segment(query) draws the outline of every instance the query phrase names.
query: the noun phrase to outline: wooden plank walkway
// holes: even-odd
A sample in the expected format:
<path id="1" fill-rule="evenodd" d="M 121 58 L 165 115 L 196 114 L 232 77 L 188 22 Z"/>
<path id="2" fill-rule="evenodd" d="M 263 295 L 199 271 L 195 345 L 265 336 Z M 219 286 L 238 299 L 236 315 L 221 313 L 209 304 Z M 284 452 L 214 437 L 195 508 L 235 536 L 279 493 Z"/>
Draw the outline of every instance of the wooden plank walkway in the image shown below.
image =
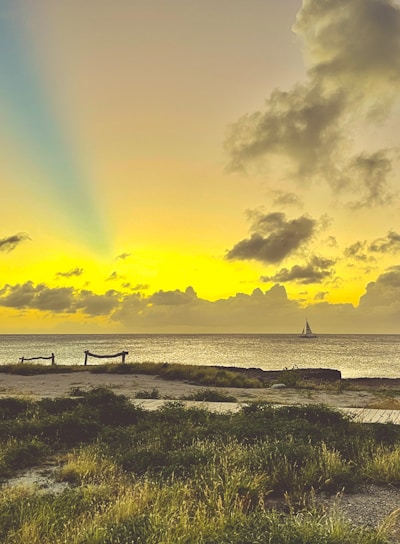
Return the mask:
<path id="1" fill-rule="evenodd" d="M 369 408 L 339 408 L 337 410 L 354 418 L 354 421 L 364 423 L 386 423 L 390 422 L 400 426 L 400 410 L 369 409 Z M 221 402 L 191 401 L 178 401 L 186 407 L 191 408 L 195 408 L 206 409 L 218 413 L 233 413 L 239 411 L 247 403 Z M 136 399 L 132 401 L 135 405 L 140 406 L 147 410 L 157 410 L 169 403 L 174 402 L 173 400 L 157 399 Z M 284 405 L 272 405 L 277 407 L 281 407 Z"/>

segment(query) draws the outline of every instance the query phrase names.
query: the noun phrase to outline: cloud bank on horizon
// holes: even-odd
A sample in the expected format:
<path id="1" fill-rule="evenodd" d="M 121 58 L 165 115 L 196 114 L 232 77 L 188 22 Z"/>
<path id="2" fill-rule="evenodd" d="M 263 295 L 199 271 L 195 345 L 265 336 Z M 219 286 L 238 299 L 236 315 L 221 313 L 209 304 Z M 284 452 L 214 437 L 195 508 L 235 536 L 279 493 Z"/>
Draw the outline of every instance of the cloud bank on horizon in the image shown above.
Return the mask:
<path id="1" fill-rule="evenodd" d="M 61 320 L 76 314 L 93 320 L 97 318 L 105 319 L 124 330 L 141 333 L 158 332 L 200 332 L 241 333 L 262 332 L 279 333 L 283 331 L 296 333 L 300 325 L 299 316 L 307 314 L 308 318 L 315 323 L 319 333 L 327 333 L 333 330 L 344 333 L 397 333 L 400 314 L 400 266 L 395 266 L 382 273 L 375 282 L 369 284 L 357 307 L 350 304 L 330 304 L 323 301 L 323 292 L 319 302 L 305 308 L 298 301 L 289 299 L 284 286 L 276 284 L 268 290 L 255 289 L 251 294 L 238 293 L 229 298 L 210 301 L 200 298 L 191 286 L 185 290 L 159 291 L 147 296 L 142 292 L 109 290 L 100 295 L 86 289 L 77 290 L 71 287 L 53 288 L 44 284 L 34 285 L 31 281 L 24 284 L 7 285 L 0 289 L 0 306 L 24 312 L 31 310 L 56 314 Z"/>

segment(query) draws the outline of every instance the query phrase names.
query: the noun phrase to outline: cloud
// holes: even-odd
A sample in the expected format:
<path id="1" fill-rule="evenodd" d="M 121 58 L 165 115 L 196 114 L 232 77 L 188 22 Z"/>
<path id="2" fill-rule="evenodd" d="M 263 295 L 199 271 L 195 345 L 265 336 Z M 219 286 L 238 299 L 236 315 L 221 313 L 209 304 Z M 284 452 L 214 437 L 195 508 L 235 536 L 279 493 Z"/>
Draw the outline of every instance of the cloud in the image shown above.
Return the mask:
<path id="1" fill-rule="evenodd" d="M 344 256 L 348 259 L 352 259 L 364 262 L 371 260 L 371 258 L 366 252 L 366 247 L 367 245 L 366 241 L 358 241 L 344 249 Z"/>
<path id="2" fill-rule="evenodd" d="M 270 162 L 277 155 L 281 171 L 289 164 L 291 174 L 303 182 L 324 180 L 335 190 L 355 192 L 359 198 L 349 204 L 355 208 L 383 206 L 391 203 L 393 198 L 389 185 L 394 160 L 386 149 L 357 153 L 352 145 L 353 136 L 361 126 L 380 122 L 389 114 L 400 89 L 400 7 L 390 0 L 304 0 L 293 29 L 301 41 L 307 66 L 307 77 L 304 83 L 295 85 L 290 91 L 274 90 L 267 99 L 263 110 L 244 115 L 230 127 L 225 144 L 230 160 L 230 169 L 245 169 L 261 161 Z"/>
<path id="3" fill-rule="evenodd" d="M 125 252 L 121 254 L 116 257 L 115 256 L 115 260 L 125 260 L 131 256 L 132 256 L 132 254 L 127 252 Z"/>
<path id="4" fill-rule="evenodd" d="M 285 207 L 293 206 L 298 207 L 302 207 L 302 203 L 299 198 L 295 193 L 288 192 L 284 192 L 279 190 L 271 191 L 274 196 L 273 203 L 274 206 Z"/>
<path id="5" fill-rule="evenodd" d="M 368 285 L 357 307 L 350 304 L 330 303 L 325 300 L 326 292 L 322 291 L 315 296 L 313 304 L 304 305 L 305 300 L 290 300 L 284 286 L 277 283 L 268 290 L 255 289 L 251 294 L 238 293 L 228 298 L 211 301 L 200 298 L 191 286 L 183 290 L 159 291 L 148 296 L 138 293 L 124 294 L 112 289 L 102 294 L 87 290 L 74 290 L 70 288 L 51 288 L 43 284 L 35 285 L 31 282 L 4 286 L 0 291 L 0 305 L 11 309 L 28 311 L 32 310 L 63 315 L 68 321 L 68 314 L 79 314 L 96 319 L 103 318 L 107 322 L 112 321 L 123 330 L 131 332 L 163 333 L 172 332 L 204 333 L 208 332 L 265 333 L 298 333 L 306 313 L 318 333 L 397 333 L 400 316 L 400 265 L 389 268 Z"/>
<path id="6" fill-rule="evenodd" d="M 110 314 L 119 304 L 119 293 L 114 290 L 108 290 L 105 294 L 101 295 L 96 294 L 88 290 L 82 290 L 77 298 L 76 304 L 76 308 L 91 316 L 105 316 Z"/>
<path id="7" fill-rule="evenodd" d="M 399 323 L 400 315 L 400 264 L 389 268 L 377 278 L 377 280 L 368 284 L 366 289 L 366 293 L 360 298 L 359 309 L 364 313 L 369 312 L 372 317 L 377 317 L 387 320 L 393 320 L 394 323 Z"/>
<path id="8" fill-rule="evenodd" d="M 400 251 L 400 234 L 390 229 L 386 237 L 376 239 L 369 245 L 369 250 L 378 253 L 396 253 Z"/>
<path id="9" fill-rule="evenodd" d="M 362 154 L 353 158 L 348 166 L 348 171 L 349 179 L 351 179 L 355 190 L 362 190 L 361 199 L 350 203 L 350 207 L 355 209 L 367 207 L 381 206 L 392 203 L 394 195 L 388 191 L 388 178 L 392 172 L 393 166 L 387 152 L 382 150 L 371 154 Z"/>
<path id="10" fill-rule="evenodd" d="M 272 213 L 263 215 L 258 212 L 252 212 L 253 218 L 253 222 L 250 229 L 252 233 L 250 238 L 245 239 L 239 242 L 227 253 L 226 258 L 229 260 L 237 259 L 242 260 L 253 259 L 261 262 L 270 263 L 275 263 L 281 261 L 295 251 L 312 238 L 316 225 L 316 221 L 308 217 L 304 216 L 291 220 L 286 220 L 285 214 L 281 213 Z"/>
<path id="11" fill-rule="evenodd" d="M 271 282 L 271 281 L 284 283 L 289 282 L 294 282 L 305 285 L 315 283 L 321 283 L 325 280 L 332 277 L 334 273 L 333 265 L 335 264 L 335 261 L 330 259 L 325 259 L 315 256 L 304 266 L 296 265 L 290 269 L 284 268 L 272 276 L 268 277 L 264 276 L 260 279 L 264 282 Z"/>
<path id="12" fill-rule="evenodd" d="M 133 285 L 133 284 L 129 282 L 126 282 L 122 284 L 122 287 L 126 289 L 130 289 L 132 291 L 138 291 L 147 290 L 151 287 L 150 286 L 149 284 L 144 284 L 140 283 L 136 284 Z"/>
<path id="13" fill-rule="evenodd" d="M 82 275 L 85 269 L 76 267 L 76 268 L 66 272 L 58 272 L 56 275 L 56 277 L 63 278 L 63 277 L 68 278 L 73 277 L 77 277 Z"/>
<path id="14" fill-rule="evenodd" d="M 18 284 L 13 286 L 7 285 L 0 290 L 0 305 L 18 309 L 35 309 L 45 311 L 51 311 L 56 313 L 61 312 L 74 312 L 73 303 L 73 288 L 50 288 L 43 284 L 39 284 L 36 286 L 30 281 L 23 284 Z"/>
<path id="15" fill-rule="evenodd" d="M 112 281 L 117 280 L 122 278 L 124 277 L 120 275 L 115 271 L 114 271 L 110 274 L 111 275 L 107 277 L 105 281 Z"/>
<path id="16" fill-rule="evenodd" d="M 309 64 L 309 76 L 327 82 L 333 87 L 341 86 L 351 93 L 362 97 L 364 102 L 378 101 L 379 95 L 382 99 L 395 93 L 392 85 L 400 82 L 400 9 L 392 0 L 323 0 L 305 0 L 294 25 L 294 30 L 302 39 L 305 56 Z M 370 96 L 364 96 L 365 90 L 369 91 Z M 354 86 L 355 81 L 359 84 Z"/>
<path id="17" fill-rule="evenodd" d="M 149 304 L 160 305 L 174 306 L 177 305 L 188 304 L 192 302 L 198 297 L 192 287 L 189 286 L 184 292 L 179 290 L 169 291 L 165 291 L 161 290 L 153 294 L 149 299 Z"/>
<path id="18" fill-rule="evenodd" d="M 313 174 L 323 166 L 328 159 L 328 155 L 334 144 L 340 136 L 337 120 L 344 111 L 344 100 L 341 91 L 332 92 L 323 90 L 319 85 L 313 84 L 298 85 L 290 92 L 275 90 L 267 101 L 264 112 L 259 111 L 242 117 L 230 127 L 225 145 L 230 157 L 230 168 L 234 170 L 241 170 L 256 160 L 271 155 L 284 156 L 291 160 L 296 176 L 308 176 Z"/>
<path id="19" fill-rule="evenodd" d="M 9 252 L 13 250 L 19 245 L 23 242 L 30 239 L 29 235 L 28 235 L 24 233 L 20 233 L 4 238 L 0 239 L 0 251 L 4 251 Z"/>
<path id="20" fill-rule="evenodd" d="M 321 291 L 316 294 L 314 298 L 316 300 L 324 300 L 325 298 L 329 293 L 328 291 Z"/>

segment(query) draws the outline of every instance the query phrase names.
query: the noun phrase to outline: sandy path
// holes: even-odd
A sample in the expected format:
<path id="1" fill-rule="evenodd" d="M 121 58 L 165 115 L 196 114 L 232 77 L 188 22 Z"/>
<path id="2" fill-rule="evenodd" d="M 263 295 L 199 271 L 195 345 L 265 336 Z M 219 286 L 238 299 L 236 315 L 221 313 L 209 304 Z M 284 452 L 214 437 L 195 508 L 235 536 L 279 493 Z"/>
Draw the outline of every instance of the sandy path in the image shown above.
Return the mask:
<path id="1" fill-rule="evenodd" d="M 36 398 L 51 397 L 58 397 L 69 395 L 72 388 L 80 388 L 86 391 L 92 387 L 106 386 L 118 393 L 133 399 L 140 390 L 150 391 L 155 387 L 162 398 L 178 399 L 205 388 L 180 381 L 171 381 L 162 379 L 156 376 L 151 376 L 140 374 L 126 375 L 97 374 L 86 372 L 55 374 L 46 374 L 34 376 L 21 376 L 9 374 L 0 374 L 0 396 L 16 395 Z M 382 397 L 372 390 L 360 391 L 335 391 L 287 389 L 270 389 L 207 388 L 225 392 L 237 398 L 238 402 L 255 401 L 261 400 L 280 404 L 323 404 L 335 407 L 365 407 L 377 402 Z M 400 400 L 400 396 L 393 392 L 392 398 Z"/>

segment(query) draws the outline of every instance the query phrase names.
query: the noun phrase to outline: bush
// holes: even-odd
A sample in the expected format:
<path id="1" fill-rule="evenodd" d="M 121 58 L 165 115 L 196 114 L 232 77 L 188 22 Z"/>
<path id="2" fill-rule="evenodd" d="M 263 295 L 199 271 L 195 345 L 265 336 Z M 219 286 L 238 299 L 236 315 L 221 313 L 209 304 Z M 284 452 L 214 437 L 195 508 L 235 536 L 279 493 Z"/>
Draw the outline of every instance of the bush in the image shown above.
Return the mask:
<path id="1" fill-rule="evenodd" d="M 160 399 L 161 397 L 159 390 L 156 388 L 154 388 L 150 391 L 143 390 L 136 393 L 135 398 L 138 399 Z"/>
<path id="2" fill-rule="evenodd" d="M 204 389 L 192 394 L 181 397 L 181 400 L 207 401 L 210 402 L 237 402 L 237 397 L 227 394 L 222 391 L 218 391 L 210 389 Z"/>

